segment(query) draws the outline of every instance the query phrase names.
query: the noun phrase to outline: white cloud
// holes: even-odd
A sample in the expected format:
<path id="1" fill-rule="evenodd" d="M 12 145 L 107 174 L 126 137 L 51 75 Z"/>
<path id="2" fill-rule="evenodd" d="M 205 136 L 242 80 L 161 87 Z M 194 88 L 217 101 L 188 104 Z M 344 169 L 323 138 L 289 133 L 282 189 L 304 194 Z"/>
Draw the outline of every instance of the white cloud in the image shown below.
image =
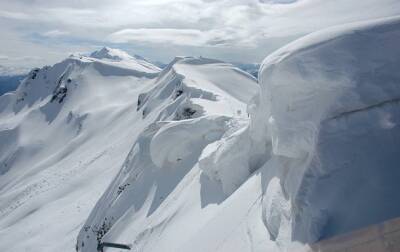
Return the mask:
<path id="1" fill-rule="evenodd" d="M 198 30 L 192 29 L 174 29 L 142 28 L 137 29 L 125 29 L 112 33 L 109 37 L 109 41 L 116 43 L 141 42 L 164 43 L 169 43 L 177 45 L 185 45 L 198 46 L 204 44 L 206 35 L 202 32 Z"/>
<path id="2" fill-rule="evenodd" d="M 242 40 L 241 35 L 234 31 L 228 32 L 225 30 L 217 30 L 203 31 L 194 29 L 190 29 L 146 28 L 141 28 L 137 29 L 125 29 L 109 34 L 108 40 L 114 43 L 122 43 L 137 42 L 142 43 L 165 44 L 188 46 L 200 46 L 204 47 L 211 46 L 233 46 Z M 241 43 L 243 47 L 249 44 Z"/>
<path id="3" fill-rule="evenodd" d="M 28 51 L 43 52 L 42 48 L 51 45 L 53 54 L 60 55 L 66 51 L 85 49 L 106 43 L 115 43 L 114 46 L 128 46 L 132 49 L 147 52 L 144 56 L 158 59 L 161 54 L 154 49 L 155 44 L 170 48 L 168 56 L 163 56 L 163 60 L 177 54 L 190 54 L 194 53 L 231 60 L 260 61 L 266 54 L 280 46 L 279 41 L 287 42 L 288 38 L 294 38 L 319 29 L 338 24 L 393 15 L 400 15 L 400 0 L 228 0 L 120 0 L 116 1 L 112 0 L 22 0 L 0 1 L 0 31 L 3 35 L 0 44 L 3 51 L 7 49 L 13 52 L 4 51 L 7 55 L 24 54 Z M 46 45 L 40 45 L 42 38 L 36 38 L 33 44 L 28 38 L 34 32 L 43 36 L 48 41 L 43 41 Z M 12 34 L 13 40 L 8 38 L 6 34 Z M 81 44 L 85 41 L 92 44 Z"/>
<path id="4" fill-rule="evenodd" d="M 14 58 L 15 60 L 28 61 L 40 61 L 45 60 L 42 57 L 38 56 L 24 56 L 20 57 Z"/>
<path id="5" fill-rule="evenodd" d="M 43 36 L 53 38 L 63 36 L 70 34 L 69 32 L 65 31 L 61 31 L 57 29 L 53 30 L 52 30 L 42 33 Z"/>
<path id="6" fill-rule="evenodd" d="M 24 13 L 20 12 L 9 11 L 1 10 L 0 11 L 0 18 L 16 19 L 19 20 L 25 20 L 29 19 L 29 16 Z"/>
<path id="7" fill-rule="evenodd" d="M 10 58 L 6 55 L 0 55 L 0 61 L 7 60 Z"/>

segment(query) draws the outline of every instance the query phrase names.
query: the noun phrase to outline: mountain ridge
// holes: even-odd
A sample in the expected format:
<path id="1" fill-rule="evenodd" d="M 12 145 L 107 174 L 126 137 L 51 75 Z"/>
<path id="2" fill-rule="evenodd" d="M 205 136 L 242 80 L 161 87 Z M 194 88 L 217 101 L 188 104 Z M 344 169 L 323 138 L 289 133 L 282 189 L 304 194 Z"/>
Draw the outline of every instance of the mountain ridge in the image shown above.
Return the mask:
<path id="1" fill-rule="evenodd" d="M 72 56 L 54 65 L 32 70 L 15 91 L 0 97 L 0 140 L 8 143 L 0 147 L 0 250 L 20 251 L 29 248 L 38 248 L 42 251 L 70 251 L 74 249 L 80 226 L 118 171 L 134 142 L 147 127 L 152 127 L 160 113 L 165 112 L 165 120 L 185 121 L 190 120 L 200 120 L 203 124 L 208 121 L 201 114 L 194 116 L 192 112 L 184 110 L 188 104 L 192 104 L 196 92 L 202 92 L 201 87 L 202 77 L 193 78 L 179 77 L 172 71 L 166 73 L 167 79 L 158 79 L 160 69 L 142 64 L 143 59 L 100 59 L 79 55 Z M 143 117 L 143 109 L 137 107 L 139 95 L 151 93 L 159 85 L 169 97 Z M 254 79 L 240 73 L 232 65 L 221 64 L 220 69 L 224 72 L 240 78 L 255 87 Z M 197 80 L 190 85 L 197 85 L 195 89 L 184 89 L 177 103 L 175 84 L 183 80 L 182 85 L 189 80 Z M 196 67 L 196 72 L 209 71 L 214 64 L 197 59 L 197 65 L 184 65 L 189 70 Z M 209 102 L 218 102 L 227 106 L 237 106 L 220 99 Z M 166 160 L 171 160 L 170 154 L 165 153 Z M 59 242 L 49 244 L 49 239 Z M 165 87 L 173 88 L 166 91 Z M 175 109 L 168 111 L 167 107 Z M 145 107 L 150 105 L 144 102 Z"/>

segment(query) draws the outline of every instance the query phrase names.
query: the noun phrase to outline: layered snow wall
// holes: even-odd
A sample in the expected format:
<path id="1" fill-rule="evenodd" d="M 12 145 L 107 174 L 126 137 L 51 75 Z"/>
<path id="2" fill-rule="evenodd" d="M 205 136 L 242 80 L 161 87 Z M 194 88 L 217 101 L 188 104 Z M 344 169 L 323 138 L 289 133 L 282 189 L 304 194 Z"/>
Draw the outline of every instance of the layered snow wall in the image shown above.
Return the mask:
<path id="1" fill-rule="evenodd" d="M 264 220 L 273 238 L 279 241 L 288 240 L 297 240 L 303 242 L 311 242 L 395 217 L 400 215 L 400 205 L 398 201 L 400 174 L 399 166 L 400 160 L 400 71 L 400 17 L 372 21 L 331 28 L 305 37 L 277 51 L 265 59 L 260 70 L 259 77 L 261 88 L 259 103 L 252 116 L 252 129 L 250 133 L 259 144 L 272 147 L 271 157 L 264 167 L 271 170 L 281 169 L 265 179 L 270 183 L 266 187 L 264 197 Z"/>

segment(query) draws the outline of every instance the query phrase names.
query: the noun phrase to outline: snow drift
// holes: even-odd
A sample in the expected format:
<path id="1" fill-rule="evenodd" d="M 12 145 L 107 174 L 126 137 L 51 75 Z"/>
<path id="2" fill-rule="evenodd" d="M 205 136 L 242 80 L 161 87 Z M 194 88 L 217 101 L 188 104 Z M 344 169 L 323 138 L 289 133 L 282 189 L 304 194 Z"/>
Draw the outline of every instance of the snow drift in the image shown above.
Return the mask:
<path id="1" fill-rule="evenodd" d="M 369 22 L 352 24 L 328 29 L 305 37 L 277 51 L 265 59 L 259 72 L 261 88 L 260 101 L 252 119 L 254 129 L 251 133 L 253 138 L 260 139 L 259 133 L 263 134 L 264 143 L 271 146 L 272 157 L 265 165 L 267 169 L 279 169 L 274 176 L 278 179 L 279 183 L 274 179 L 267 185 L 264 195 L 264 220 L 273 238 L 280 240 L 297 240 L 303 242 L 311 242 L 395 217 L 400 215 L 400 205 L 397 200 L 399 188 L 400 172 L 398 168 L 400 139 L 399 121 L 400 117 L 400 73 L 396 70 L 400 63 L 400 19 L 396 17 Z"/>

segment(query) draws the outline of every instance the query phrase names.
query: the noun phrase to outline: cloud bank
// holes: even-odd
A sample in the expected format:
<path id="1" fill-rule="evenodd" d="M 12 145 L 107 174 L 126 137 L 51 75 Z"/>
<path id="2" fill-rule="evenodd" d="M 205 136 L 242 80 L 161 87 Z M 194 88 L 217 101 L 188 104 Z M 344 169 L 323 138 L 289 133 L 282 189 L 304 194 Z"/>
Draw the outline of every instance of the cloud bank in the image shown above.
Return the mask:
<path id="1" fill-rule="evenodd" d="M 366 19 L 400 15 L 400 1 L 394 0 L 225 0 L 121 0 L 117 2 L 109 0 L 52 0 L 16 0 L 10 1 L 0 0 L 0 31 L 5 39 L 0 40 L 1 54 L 10 58 L 21 57 L 38 57 L 48 59 L 38 64 L 51 63 L 64 57 L 69 53 L 77 51 L 89 51 L 103 45 L 115 46 L 157 60 L 167 61 L 176 54 L 185 55 L 202 55 L 232 61 L 258 62 L 268 53 L 293 39 L 319 29 L 334 25 Z"/>

